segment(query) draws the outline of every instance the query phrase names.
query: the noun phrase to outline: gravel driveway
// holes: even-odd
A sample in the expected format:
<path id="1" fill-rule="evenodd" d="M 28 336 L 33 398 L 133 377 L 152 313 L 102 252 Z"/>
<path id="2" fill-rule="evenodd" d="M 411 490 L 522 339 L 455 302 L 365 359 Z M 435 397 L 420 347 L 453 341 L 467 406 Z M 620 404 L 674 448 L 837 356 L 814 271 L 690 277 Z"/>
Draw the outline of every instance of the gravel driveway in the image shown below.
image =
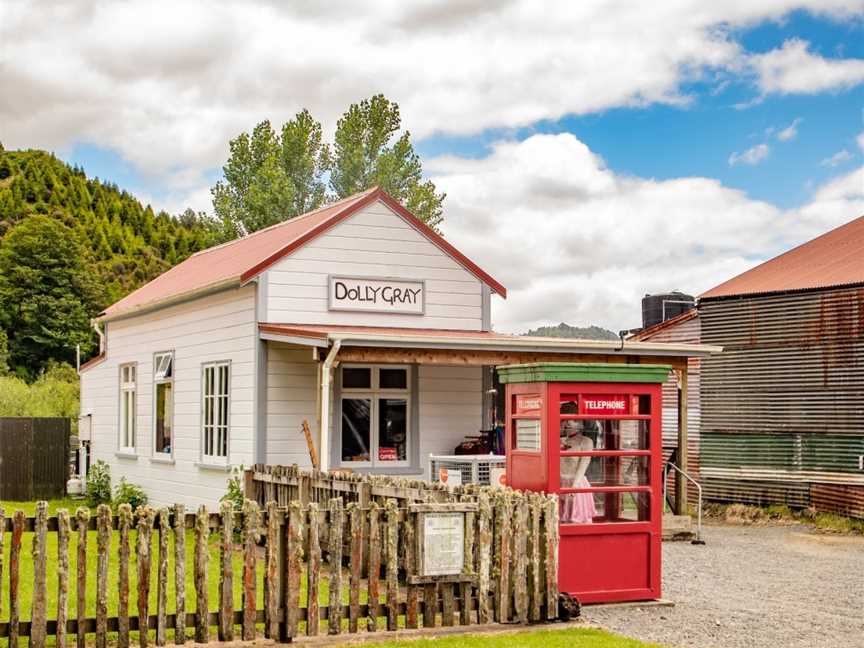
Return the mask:
<path id="1" fill-rule="evenodd" d="M 804 526 L 750 526 L 712 525 L 704 528 L 705 547 L 670 541 L 663 544 L 663 597 L 676 602 L 674 607 L 614 608 L 586 607 L 582 613 L 586 620 L 622 634 L 671 646 L 702 648 L 730 648 L 747 647 L 794 648 L 835 647 L 864 648 L 864 537 L 818 534 Z"/>

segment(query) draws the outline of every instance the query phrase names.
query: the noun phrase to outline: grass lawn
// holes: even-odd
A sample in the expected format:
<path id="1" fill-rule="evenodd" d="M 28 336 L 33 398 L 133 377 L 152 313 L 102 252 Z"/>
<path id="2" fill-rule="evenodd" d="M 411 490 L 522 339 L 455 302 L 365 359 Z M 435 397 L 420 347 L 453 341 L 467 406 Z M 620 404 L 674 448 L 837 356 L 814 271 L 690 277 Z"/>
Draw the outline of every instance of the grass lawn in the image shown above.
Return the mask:
<path id="1" fill-rule="evenodd" d="M 552 629 L 510 633 L 494 633 L 474 635 L 456 635 L 439 638 L 425 638 L 388 641 L 377 643 L 363 643 L 364 648 L 446 648 L 605 648 L 661 648 L 658 644 L 647 643 L 613 634 L 595 628 L 569 628 L 558 630 Z"/>

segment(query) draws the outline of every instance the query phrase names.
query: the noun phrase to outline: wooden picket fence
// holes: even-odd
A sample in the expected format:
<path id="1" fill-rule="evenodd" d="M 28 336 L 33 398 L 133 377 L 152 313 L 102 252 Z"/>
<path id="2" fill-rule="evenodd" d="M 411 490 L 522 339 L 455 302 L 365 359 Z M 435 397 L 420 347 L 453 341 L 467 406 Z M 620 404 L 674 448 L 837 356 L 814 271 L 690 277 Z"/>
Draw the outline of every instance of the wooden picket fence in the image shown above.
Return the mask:
<path id="1" fill-rule="evenodd" d="M 218 514 L 201 507 L 197 513 L 186 513 L 182 505 L 155 510 L 146 506 L 135 512 L 123 504 L 115 515 L 103 504 L 94 515 L 82 507 L 73 516 L 62 510 L 49 519 L 46 503 L 40 501 L 33 519 L 19 511 L 8 519 L 0 508 L 0 575 L 5 542 L 9 542 L 8 592 L 0 592 L 0 600 L 9 599 L 8 621 L 0 621 L 0 638 L 8 638 L 8 646 L 17 648 L 21 637 L 29 637 L 31 647 L 42 648 L 51 635 L 59 648 L 68 648 L 74 635 L 77 648 L 84 648 L 88 635 L 94 637 L 96 648 L 106 648 L 109 633 L 115 633 L 118 648 L 128 648 L 135 638 L 141 648 L 166 645 L 171 630 L 174 644 L 184 644 L 189 627 L 196 642 L 253 640 L 261 628 L 264 636 L 284 643 L 301 635 L 352 633 L 375 630 L 493 623 L 528 623 L 555 619 L 558 611 L 557 573 L 558 511 L 556 498 L 504 489 L 478 488 L 464 503 L 397 505 L 396 499 L 364 506 L 335 497 L 324 507 L 295 500 L 282 507 L 270 501 L 263 511 L 250 499 L 239 512 L 225 502 Z M 457 577 L 418 577 L 418 511 L 465 510 L 464 573 Z M 23 594 L 20 579 L 24 533 L 32 533 L 33 580 L 29 622 L 21 619 Z M 57 593 L 56 618 L 47 619 L 48 534 L 56 534 Z M 208 600 L 209 535 L 216 533 L 219 541 L 218 601 Z M 186 530 L 194 530 L 194 611 L 186 611 Z M 96 574 L 87 574 L 88 531 L 96 531 Z M 137 569 L 136 615 L 129 615 L 131 568 Z M 118 616 L 108 616 L 109 579 L 116 584 Z M 87 592 L 95 579 L 95 617 L 85 616 Z M 263 608 L 258 609 L 257 572 L 263 562 Z M 74 572 L 70 562 L 70 537 L 78 537 Z M 242 552 L 242 574 L 234 574 L 233 553 Z M 168 579 L 174 579 L 173 611 L 169 611 Z M 69 619 L 69 596 L 76 596 L 76 616 Z M 235 588 L 243 594 L 240 609 L 234 609 Z M 156 588 L 156 610 L 150 610 L 151 589 Z M 174 570 L 169 575 L 169 552 L 173 550 Z M 325 585 L 328 592 L 326 604 L 320 602 Z M 150 582 L 154 559 L 157 578 Z M 117 557 L 112 561 L 110 553 L 116 545 Z"/>

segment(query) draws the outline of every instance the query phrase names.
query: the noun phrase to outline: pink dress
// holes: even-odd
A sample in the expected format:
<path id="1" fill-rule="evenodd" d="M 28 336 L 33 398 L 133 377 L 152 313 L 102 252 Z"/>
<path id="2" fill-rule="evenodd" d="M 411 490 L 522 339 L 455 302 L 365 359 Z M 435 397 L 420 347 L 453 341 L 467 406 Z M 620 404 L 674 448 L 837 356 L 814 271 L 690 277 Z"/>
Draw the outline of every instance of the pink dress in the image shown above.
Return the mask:
<path id="1" fill-rule="evenodd" d="M 597 513 L 592 493 L 569 493 L 561 495 L 559 503 L 559 515 L 561 523 L 589 524 L 593 522 L 593 518 Z M 570 487 L 575 488 L 588 488 L 591 486 L 586 477 L 584 475 Z"/>

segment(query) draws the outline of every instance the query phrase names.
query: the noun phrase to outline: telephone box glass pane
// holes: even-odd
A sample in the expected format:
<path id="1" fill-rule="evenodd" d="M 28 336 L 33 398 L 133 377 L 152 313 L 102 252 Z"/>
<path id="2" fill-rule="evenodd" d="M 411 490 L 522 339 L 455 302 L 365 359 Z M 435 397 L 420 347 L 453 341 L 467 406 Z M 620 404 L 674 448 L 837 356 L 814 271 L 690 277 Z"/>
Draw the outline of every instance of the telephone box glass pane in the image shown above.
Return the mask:
<path id="1" fill-rule="evenodd" d="M 540 451 L 541 433 L 540 420 L 528 419 L 518 419 L 514 421 L 515 425 L 514 432 L 514 448 L 518 450 L 527 450 Z"/>
<path id="2" fill-rule="evenodd" d="M 581 419 L 561 421 L 560 428 L 561 450 L 585 451 L 596 450 L 644 450 L 649 449 L 649 429 L 647 420 L 612 420 Z"/>
<path id="3" fill-rule="evenodd" d="M 559 501 L 559 515 L 561 524 L 620 523 L 646 521 L 650 520 L 650 494 L 643 492 L 626 492 L 622 493 L 577 493 L 561 495 Z"/>
<path id="4" fill-rule="evenodd" d="M 343 398 L 342 403 L 341 432 L 342 449 L 341 453 L 343 462 L 370 461 L 370 434 L 371 412 L 371 400 L 365 399 Z"/>
<path id="5" fill-rule="evenodd" d="M 632 457 L 628 456 L 620 457 L 596 456 L 562 456 L 560 460 L 560 488 L 585 488 L 601 486 L 645 486 L 650 484 L 649 457 L 645 456 Z"/>

